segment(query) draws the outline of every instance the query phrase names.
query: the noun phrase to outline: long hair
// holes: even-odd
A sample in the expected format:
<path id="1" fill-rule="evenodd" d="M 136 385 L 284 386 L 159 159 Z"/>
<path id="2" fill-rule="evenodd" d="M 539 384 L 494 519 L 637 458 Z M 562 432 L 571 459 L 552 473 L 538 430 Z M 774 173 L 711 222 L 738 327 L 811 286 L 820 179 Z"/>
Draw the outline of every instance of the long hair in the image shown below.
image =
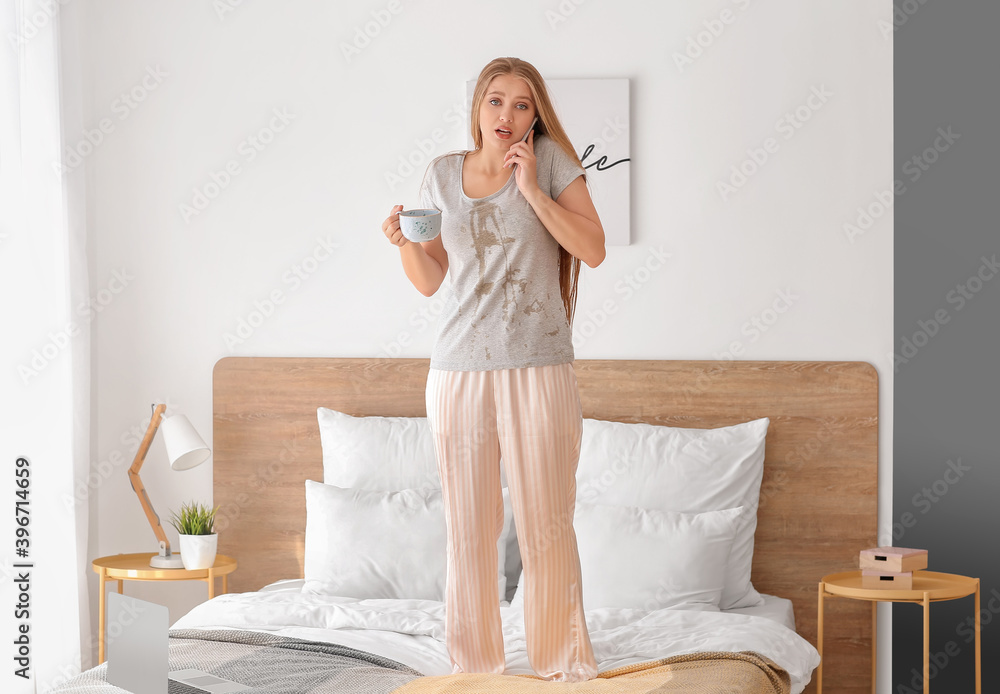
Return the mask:
<path id="1" fill-rule="evenodd" d="M 476 152 L 483 148 L 479 111 L 488 87 L 492 80 L 499 75 L 509 75 L 524 80 L 528 85 L 537 111 L 538 121 L 535 127 L 536 135 L 547 135 L 573 160 L 582 164 L 555 112 L 543 78 L 534 66 L 523 60 L 511 57 L 501 57 L 493 60 L 484 67 L 477 80 L 471 106 L 471 130 Z M 575 309 L 579 274 L 581 262 L 559 245 L 559 276 L 560 292 L 569 325 L 572 326 Z"/>

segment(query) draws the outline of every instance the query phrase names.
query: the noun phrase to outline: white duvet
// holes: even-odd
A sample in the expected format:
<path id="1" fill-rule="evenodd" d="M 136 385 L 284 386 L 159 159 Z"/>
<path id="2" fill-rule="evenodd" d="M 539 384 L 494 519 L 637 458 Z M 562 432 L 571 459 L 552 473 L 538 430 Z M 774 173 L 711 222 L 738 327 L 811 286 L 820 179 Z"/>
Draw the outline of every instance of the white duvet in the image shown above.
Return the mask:
<path id="1" fill-rule="evenodd" d="M 265 631 L 278 635 L 339 644 L 381 655 L 409 666 L 426 675 L 450 674 L 451 669 L 444 641 L 444 603 L 430 600 L 353 599 L 302 593 L 297 589 L 221 595 L 196 607 L 172 626 L 176 629 L 210 629 L 227 628 Z M 754 651 L 769 658 L 790 672 L 793 694 L 803 691 L 820 659 L 816 649 L 798 634 L 771 618 L 722 612 L 666 609 L 651 612 L 633 609 L 598 609 L 585 612 L 599 672 L 624 665 L 699 651 Z M 501 604 L 507 674 L 533 673 L 527 658 L 522 609 Z"/>

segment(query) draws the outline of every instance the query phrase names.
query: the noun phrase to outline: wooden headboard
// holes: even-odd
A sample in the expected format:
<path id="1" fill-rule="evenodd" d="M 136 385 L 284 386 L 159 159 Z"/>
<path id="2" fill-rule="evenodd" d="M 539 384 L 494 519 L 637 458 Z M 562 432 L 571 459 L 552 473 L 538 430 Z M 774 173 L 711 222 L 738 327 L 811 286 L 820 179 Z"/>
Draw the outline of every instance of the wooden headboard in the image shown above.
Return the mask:
<path id="1" fill-rule="evenodd" d="M 856 567 L 859 550 L 877 545 L 878 380 L 875 368 L 865 362 L 828 362 L 577 360 L 575 364 L 585 418 L 700 428 L 726 426 L 766 416 L 770 418 L 752 575 L 757 590 L 793 600 L 798 633 L 816 644 L 817 586 L 822 575 Z M 276 579 L 302 577 L 305 521 L 304 480 L 323 480 L 321 447 L 315 409 L 322 406 L 355 415 L 425 416 L 426 359 L 344 358 L 221 358 L 214 368 L 214 501 L 218 509 L 219 552 L 238 558 L 239 569 L 229 577 L 231 591 L 253 591 Z M 831 600 L 827 606 L 825 683 L 832 692 L 871 691 L 871 609 L 862 602 Z"/>

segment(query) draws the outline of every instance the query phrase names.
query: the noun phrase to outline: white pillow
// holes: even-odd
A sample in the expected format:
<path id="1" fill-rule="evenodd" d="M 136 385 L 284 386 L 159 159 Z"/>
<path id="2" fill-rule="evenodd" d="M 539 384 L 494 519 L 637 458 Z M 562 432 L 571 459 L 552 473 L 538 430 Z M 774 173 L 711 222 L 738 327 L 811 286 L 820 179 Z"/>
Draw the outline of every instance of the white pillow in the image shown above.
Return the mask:
<path id="1" fill-rule="evenodd" d="M 444 600 L 447 569 L 447 533 L 441 489 L 406 489 L 395 492 L 345 488 L 306 480 L 306 505 L 307 513 L 303 592 L 329 594 L 360 599 L 383 598 Z M 500 600 L 504 599 L 506 580 L 503 570 L 505 558 L 505 539 L 502 535 L 498 543 L 498 588 Z M 512 523 L 508 493 L 504 489 L 505 529 Z"/>
<path id="2" fill-rule="evenodd" d="M 319 406 L 317 413 L 323 456 L 324 482 L 340 487 L 382 491 L 396 491 L 406 489 L 441 489 L 432 434 L 426 417 L 389 417 L 373 416 L 357 417 Z M 501 464 L 501 482 L 504 492 L 505 522 L 498 545 L 499 571 L 504 581 L 500 591 L 500 601 L 506 602 L 518 578 L 520 563 L 513 521 L 513 515 L 504 472 Z"/>
<path id="3" fill-rule="evenodd" d="M 602 608 L 632 608 L 650 611 L 672 607 L 699 608 L 717 611 L 724 586 L 725 570 L 743 508 L 697 513 L 685 513 L 585 503 L 577 503 L 574 522 L 580 556 L 584 605 L 586 610 Z M 511 605 L 523 606 L 523 588 L 520 584 Z"/>
<path id="4" fill-rule="evenodd" d="M 356 417 L 320 406 L 317 411 L 323 458 L 324 482 L 346 488 L 394 491 L 404 489 L 441 489 L 441 484 L 437 467 L 432 435 L 425 417 Z"/>
<path id="5" fill-rule="evenodd" d="M 726 572 L 725 586 L 720 603 L 721 610 L 760 605 L 763 600 L 750 581 L 757 508 L 763 471 L 764 445 L 769 419 L 762 418 L 731 426 L 713 429 L 692 429 L 585 419 L 577 475 L 577 500 L 582 502 L 679 512 L 706 512 L 743 507 Z"/>

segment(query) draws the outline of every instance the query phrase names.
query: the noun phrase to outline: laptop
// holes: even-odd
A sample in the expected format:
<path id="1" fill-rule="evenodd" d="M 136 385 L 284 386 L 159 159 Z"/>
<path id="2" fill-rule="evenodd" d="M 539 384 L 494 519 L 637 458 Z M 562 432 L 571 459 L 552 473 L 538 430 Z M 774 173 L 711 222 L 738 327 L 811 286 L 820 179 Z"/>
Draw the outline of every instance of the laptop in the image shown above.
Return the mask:
<path id="1" fill-rule="evenodd" d="M 169 671 L 168 639 L 169 615 L 167 607 L 110 592 L 107 596 L 106 637 L 107 669 L 106 678 L 109 683 L 136 694 L 193 694 L 203 692 L 214 694 L 226 694 L 251 690 L 248 686 L 195 669 Z"/>

